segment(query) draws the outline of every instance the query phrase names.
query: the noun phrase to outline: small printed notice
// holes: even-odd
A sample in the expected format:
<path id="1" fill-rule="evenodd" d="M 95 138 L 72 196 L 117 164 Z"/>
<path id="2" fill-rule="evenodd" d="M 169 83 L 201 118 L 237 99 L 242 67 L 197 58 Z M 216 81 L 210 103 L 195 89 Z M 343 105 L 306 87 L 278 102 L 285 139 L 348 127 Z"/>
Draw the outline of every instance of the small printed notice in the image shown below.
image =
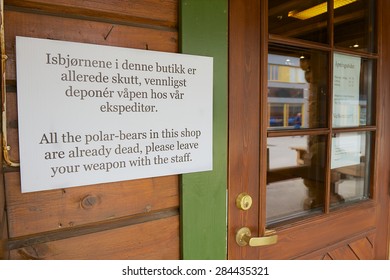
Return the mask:
<path id="1" fill-rule="evenodd" d="M 359 126 L 359 94 L 360 78 L 361 58 L 352 56 L 334 53 L 334 65 L 333 69 L 334 73 L 333 80 L 333 127 L 344 127 Z"/>
<path id="2" fill-rule="evenodd" d="M 360 163 L 361 149 L 361 136 L 357 133 L 350 133 L 346 134 L 339 135 L 332 139 L 331 167 L 333 169 L 347 166 L 356 165 Z"/>
<path id="3" fill-rule="evenodd" d="M 212 166 L 213 59 L 209 57 L 151 51 L 23 37 L 16 37 L 18 107 L 20 160 L 22 192 L 29 192 L 127 180 L 211 170 Z"/>

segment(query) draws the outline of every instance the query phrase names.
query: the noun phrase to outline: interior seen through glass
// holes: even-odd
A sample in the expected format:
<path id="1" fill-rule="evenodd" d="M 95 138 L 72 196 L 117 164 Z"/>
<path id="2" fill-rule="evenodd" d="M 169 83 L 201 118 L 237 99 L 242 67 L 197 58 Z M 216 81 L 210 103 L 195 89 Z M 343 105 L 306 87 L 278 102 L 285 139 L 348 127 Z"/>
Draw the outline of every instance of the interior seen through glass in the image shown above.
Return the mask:
<path id="1" fill-rule="evenodd" d="M 326 169 L 330 168 L 330 209 L 346 204 L 364 200 L 369 197 L 369 162 L 372 137 L 371 133 L 347 133 L 335 134 L 331 143 L 327 144 L 327 134 L 319 135 L 306 135 L 305 131 L 309 128 L 323 128 L 327 126 L 328 89 L 327 85 L 328 73 L 333 73 L 333 102 L 332 122 L 334 127 L 362 127 L 373 123 L 373 98 L 375 74 L 375 61 L 354 56 L 335 53 L 333 71 L 328 70 L 328 55 L 323 52 L 304 49 L 271 45 L 269 49 L 268 76 L 268 131 L 284 130 L 298 132 L 285 137 L 269 137 L 267 143 L 268 158 L 267 189 L 267 223 L 274 223 L 323 211 L 326 196 L 325 189 Z M 328 147 L 331 151 L 331 166 L 326 165 Z"/>
<path id="2" fill-rule="evenodd" d="M 328 208 L 332 211 L 343 205 L 368 199 L 370 195 L 370 162 L 375 133 L 367 128 L 375 126 L 375 101 L 376 59 L 364 54 L 377 52 L 376 33 L 375 0 L 335 0 L 331 2 L 324 0 L 268 0 L 268 28 L 270 43 L 268 47 L 268 130 L 267 149 L 268 155 L 266 211 L 268 225 L 298 217 L 303 217 L 314 212 L 321 213 L 325 208 L 325 197 L 330 197 Z M 285 45 L 273 43 L 277 38 L 293 39 L 304 44 L 306 48 L 293 46 L 287 39 Z M 327 47 L 330 51 L 320 51 L 319 45 Z M 327 13 L 332 2 L 333 14 Z M 308 131 L 317 128 L 315 135 Z M 336 132 L 347 127 L 347 132 Z M 333 64 L 329 65 L 332 57 Z"/>
<path id="3" fill-rule="evenodd" d="M 268 85 L 269 129 L 276 129 L 322 128 L 326 126 L 327 101 L 328 89 L 327 83 L 328 79 L 328 56 L 325 52 L 308 50 L 301 48 L 284 47 L 277 45 L 271 45 L 269 49 L 268 64 Z"/>
<path id="4" fill-rule="evenodd" d="M 268 137 L 267 146 L 269 158 L 269 163 L 267 175 L 267 220 L 268 224 L 282 221 L 288 219 L 305 216 L 314 212 L 321 212 L 324 206 L 325 192 L 326 148 L 326 135 L 304 136 Z M 332 137 L 331 150 L 330 206 L 334 209 L 347 203 L 353 203 L 368 199 L 370 194 L 369 185 L 370 178 L 369 161 L 371 154 L 372 133 L 368 132 L 338 133 Z"/>
<path id="5" fill-rule="evenodd" d="M 299 217 L 317 211 L 321 211 L 324 205 L 325 189 L 325 178 L 326 136 L 290 136 L 288 137 L 269 137 L 267 143 L 267 147 L 269 158 L 269 163 L 267 175 L 267 219 L 268 223 L 276 222 L 290 218 Z"/>

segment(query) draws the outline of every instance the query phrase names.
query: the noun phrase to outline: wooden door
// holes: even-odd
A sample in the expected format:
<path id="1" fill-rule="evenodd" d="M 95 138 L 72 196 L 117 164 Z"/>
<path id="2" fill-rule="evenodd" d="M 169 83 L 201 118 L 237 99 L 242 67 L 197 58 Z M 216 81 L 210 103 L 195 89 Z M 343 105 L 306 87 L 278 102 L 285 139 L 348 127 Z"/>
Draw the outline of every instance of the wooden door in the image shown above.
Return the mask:
<path id="1" fill-rule="evenodd" d="M 178 52 L 177 27 L 177 0 L 160 1 L 156 0 L 110 1 L 79 1 L 43 0 L 23 1 L 5 0 L 3 13 L 4 17 L 4 40 L 5 46 L 3 58 L 7 57 L 5 67 L 5 86 L 3 92 L 3 112 L 5 127 L 3 134 L 5 153 L 5 160 L 2 170 L 5 184 L 0 186 L 0 229 L 2 240 L 0 257 L 13 259 L 180 259 L 179 240 L 179 189 L 178 176 L 170 176 L 62 189 L 21 194 L 20 181 L 18 142 L 18 128 L 17 95 L 15 63 L 15 36 L 22 36 L 87 43 L 170 52 Z M 47 104 L 52 107 L 58 104 Z"/>
<path id="2" fill-rule="evenodd" d="M 228 259 L 387 259 L 387 251 L 389 167 L 389 129 L 386 123 L 389 116 L 389 82 L 381 78 L 388 73 L 389 32 L 382 29 L 388 22 L 389 18 L 381 14 L 390 7 L 387 1 L 358 1 L 343 7 L 334 8 L 338 1 L 329 1 L 323 13 L 307 15 L 296 13 L 318 5 L 324 1 L 297 1 L 291 0 L 269 1 L 247 1 L 231 0 L 229 10 L 229 172 Z M 338 66 L 350 68 L 340 74 Z M 344 111 L 354 105 L 355 113 Z M 350 117 L 344 124 L 337 118 Z M 345 97 L 346 92 L 351 93 L 351 99 Z M 299 124 L 296 117 L 299 113 Z"/>

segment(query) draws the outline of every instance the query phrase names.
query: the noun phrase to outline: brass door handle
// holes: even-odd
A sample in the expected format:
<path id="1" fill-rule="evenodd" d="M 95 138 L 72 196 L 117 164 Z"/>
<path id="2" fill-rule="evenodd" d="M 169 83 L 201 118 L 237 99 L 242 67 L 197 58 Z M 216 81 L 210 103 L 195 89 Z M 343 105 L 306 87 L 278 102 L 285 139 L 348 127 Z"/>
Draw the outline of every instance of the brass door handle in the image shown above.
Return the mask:
<path id="1" fill-rule="evenodd" d="M 253 237 L 252 238 L 250 229 L 246 227 L 242 227 L 244 228 L 239 229 L 236 234 L 236 241 L 239 246 L 244 246 L 248 245 L 252 247 L 261 246 L 271 245 L 277 243 L 278 237 L 273 230 L 266 230 L 265 235 L 266 236 L 260 237 Z"/>

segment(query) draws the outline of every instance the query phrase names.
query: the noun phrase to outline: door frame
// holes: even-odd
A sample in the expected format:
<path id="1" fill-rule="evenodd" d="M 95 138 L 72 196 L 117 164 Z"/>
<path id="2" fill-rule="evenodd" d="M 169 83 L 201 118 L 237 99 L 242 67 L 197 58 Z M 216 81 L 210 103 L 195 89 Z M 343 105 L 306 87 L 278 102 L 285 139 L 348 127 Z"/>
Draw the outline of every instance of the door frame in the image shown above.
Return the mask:
<path id="1" fill-rule="evenodd" d="M 265 146 L 261 141 L 261 135 L 264 131 L 258 121 L 266 112 L 259 111 L 263 100 L 258 93 L 262 91 L 261 73 L 265 70 L 261 68 L 264 57 L 259 57 L 267 43 L 263 32 L 267 24 L 261 17 L 261 11 L 264 1 L 241 1 L 229 0 L 229 144 L 228 179 L 229 190 L 228 207 L 228 259 L 257 259 L 259 254 L 259 248 L 238 247 L 234 237 L 238 228 L 245 226 L 251 228 L 253 235 L 262 236 L 265 230 L 259 224 L 259 217 L 265 217 L 265 210 L 260 208 L 259 201 L 264 194 L 259 191 L 260 179 L 265 180 L 265 176 L 256 176 L 260 169 L 260 164 L 264 164 L 265 160 L 260 157 L 261 147 Z M 247 211 L 239 211 L 235 204 L 235 200 L 242 193 L 248 193 L 254 198 L 251 208 Z M 259 26 L 263 27 L 260 31 Z"/>
<path id="2" fill-rule="evenodd" d="M 378 231 L 377 242 L 388 246 L 376 246 L 376 255 L 384 259 L 390 259 L 390 143 L 390 127 L 389 123 L 390 115 L 390 80 L 388 76 L 390 72 L 390 31 L 384 27 L 390 25 L 390 17 L 388 13 L 390 10 L 390 2 L 385 0 L 378 0 L 378 42 L 379 40 L 378 50 L 380 58 L 379 61 L 379 79 L 378 90 L 379 94 L 377 104 L 377 135 L 378 139 L 377 144 L 377 168 L 373 174 L 377 179 L 377 184 L 381 184 L 380 190 L 376 198 L 381 206 L 379 213 L 377 214 L 378 224 L 380 228 Z"/>

